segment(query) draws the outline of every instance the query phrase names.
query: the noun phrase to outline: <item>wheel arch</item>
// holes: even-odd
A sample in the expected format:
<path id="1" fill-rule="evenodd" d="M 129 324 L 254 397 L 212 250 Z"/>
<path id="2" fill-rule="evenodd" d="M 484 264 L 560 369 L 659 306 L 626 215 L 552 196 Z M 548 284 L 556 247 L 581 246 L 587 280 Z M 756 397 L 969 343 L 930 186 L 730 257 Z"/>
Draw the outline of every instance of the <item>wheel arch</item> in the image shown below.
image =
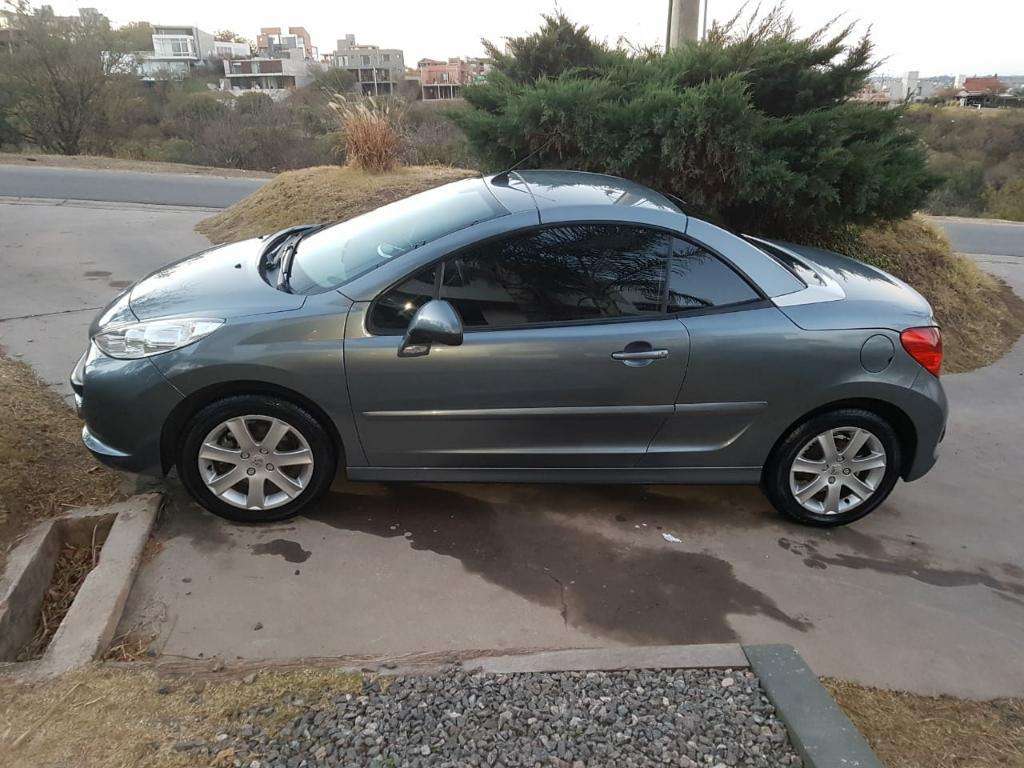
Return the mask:
<path id="1" fill-rule="evenodd" d="M 240 380 L 209 385 L 191 393 L 176 405 L 165 421 L 161 432 L 160 447 L 161 469 L 166 475 L 175 464 L 185 426 L 194 415 L 211 403 L 229 397 L 245 395 L 261 395 L 281 398 L 305 409 L 321 424 L 330 436 L 338 457 L 339 466 L 345 466 L 345 447 L 337 427 L 324 410 L 311 399 L 290 388 L 268 382 L 253 380 Z"/>
<path id="2" fill-rule="evenodd" d="M 904 476 L 911 466 L 913 458 L 916 454 L 918 438 L 916 429 L 912 420 L 900 407 L 890 402 L 873 398 L 849 398 L 832 401 L 819 406 L 797 418 L 782 431 L 770 450 L 762 472 L 767 472 L 780 445 L 793 430 L 812 418 L 831 411 L 851 408 L 869 411 L 884 419 L 893 427 L 899 442 L 901 457 L 899 472 L 900 478 Z"/>

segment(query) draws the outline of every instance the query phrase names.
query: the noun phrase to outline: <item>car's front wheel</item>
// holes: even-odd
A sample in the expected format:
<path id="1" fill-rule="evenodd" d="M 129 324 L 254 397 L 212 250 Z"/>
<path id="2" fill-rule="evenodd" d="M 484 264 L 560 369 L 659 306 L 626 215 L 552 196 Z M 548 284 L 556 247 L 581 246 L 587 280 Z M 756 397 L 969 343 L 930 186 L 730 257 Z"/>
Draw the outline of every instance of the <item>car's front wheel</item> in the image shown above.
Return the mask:
<path id="1" fill-rule="evenodd" d="M 883 502 L 892 490 L 898 477 L 901 458 L 899 439 L 889 422 L 873 412 L 860 409 L 840 409 L 814 416 L 793 429 L 775 449 L 765 469 L 763 480 L 764 490 L 775 507 L 784 514 L 801 522 L 819 526 L 835 526 L 852 522 L 865 516 Z"/>
<path id="2" fill-rule="evenodd" d="M 260 395 L 231 397 L 212 403 L 197 413 L 187 425 L 180 448 L 178 470 L 187 489 L 205 508 L 222 517 L 241 522 L 267 522 L 281 520 L 294 516 L 328 490 L 335 472 L 336 462 L 334 446 L 324 427 L 307 411 L 286 400 Z"/>

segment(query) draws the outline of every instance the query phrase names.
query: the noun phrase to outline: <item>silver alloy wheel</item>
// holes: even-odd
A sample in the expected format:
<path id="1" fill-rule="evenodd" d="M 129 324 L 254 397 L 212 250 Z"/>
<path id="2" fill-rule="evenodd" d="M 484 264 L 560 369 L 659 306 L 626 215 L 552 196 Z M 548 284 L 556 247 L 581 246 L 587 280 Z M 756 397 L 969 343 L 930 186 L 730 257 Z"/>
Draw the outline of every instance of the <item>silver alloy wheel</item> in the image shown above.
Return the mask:
<path id="1" fill-rule="evenodd" d="M 850 511 L 870 498 L 882 482 L 886 469 L 886 452 L 879 438 L 865 428 L 846 426 L 828 430 L 811 439 L 798 453 L 790 469 L 790 489 L 798 503 L 805 509 L 818 515 L 835 515 Z"/>
<path id="2" fill-rule="evenodd" d="M 271 509 L 285 504 L 298 496 L 306 489 L 313 474 L 314 464 L 313 454 L 307 441 L 297 429 L 281 419 L 263 415 L 247 415 L 228 419 L 210 431 L 203 441 L 197 458 L 200 475 L 210 492 L 225 502 L 239 508 L 258 511 Z"/>

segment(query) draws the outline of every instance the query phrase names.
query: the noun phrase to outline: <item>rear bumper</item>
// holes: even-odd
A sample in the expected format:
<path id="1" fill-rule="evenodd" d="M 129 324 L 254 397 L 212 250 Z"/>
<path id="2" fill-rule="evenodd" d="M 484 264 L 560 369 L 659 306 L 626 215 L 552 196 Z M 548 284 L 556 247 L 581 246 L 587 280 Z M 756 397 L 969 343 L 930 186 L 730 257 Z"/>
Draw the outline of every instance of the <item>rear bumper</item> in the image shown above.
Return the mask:
<path id="1" fill-rule="evenodd" d="M 913 421 L 916 434 L 916 448 L 908 463 L 904 466 L 903 479 L 908 482 L 921 478 L 931 470 L 938 458 L 940 445 L 945 436 L 948 416 L 948 402 L 943 388 L 939 379 L 923 369 L 918 375 L 910 389 L 911 397 L 906 405 L 905 410 Z"/>
<path id="2" fill-rule="evenodd" d="M 167 417 L 183 397 L 148 359 L 119 360 L 105 356 L 92 345 L 71 374 L 71 385 L 75 394 L 76 409 L 85 423 L 82 433 L 83 444 L 99 462 L 118 469 L 143 474 L 162 475 L 161 450 L 161 436 Z"/>

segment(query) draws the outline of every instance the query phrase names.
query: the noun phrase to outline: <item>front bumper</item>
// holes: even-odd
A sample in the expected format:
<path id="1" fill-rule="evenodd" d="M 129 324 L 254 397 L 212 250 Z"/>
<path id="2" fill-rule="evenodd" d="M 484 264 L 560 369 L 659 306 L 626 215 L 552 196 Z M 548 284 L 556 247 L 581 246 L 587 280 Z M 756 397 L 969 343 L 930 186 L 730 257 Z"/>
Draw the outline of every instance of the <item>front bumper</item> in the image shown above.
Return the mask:
<path id="1" fill-rule="evenodd" d="M 119 469 L 144 474 L 158 474 L 162 473 L 161 450 L 161 435 L 168 416 L 183 397 L 148 359 L 120 360 L 108 357 L 91 345 L 72 372 L 70 381 L 75 397 L 76 410 L 85 423 L 82 434 L 83 443 L 100 462 Z"/>

